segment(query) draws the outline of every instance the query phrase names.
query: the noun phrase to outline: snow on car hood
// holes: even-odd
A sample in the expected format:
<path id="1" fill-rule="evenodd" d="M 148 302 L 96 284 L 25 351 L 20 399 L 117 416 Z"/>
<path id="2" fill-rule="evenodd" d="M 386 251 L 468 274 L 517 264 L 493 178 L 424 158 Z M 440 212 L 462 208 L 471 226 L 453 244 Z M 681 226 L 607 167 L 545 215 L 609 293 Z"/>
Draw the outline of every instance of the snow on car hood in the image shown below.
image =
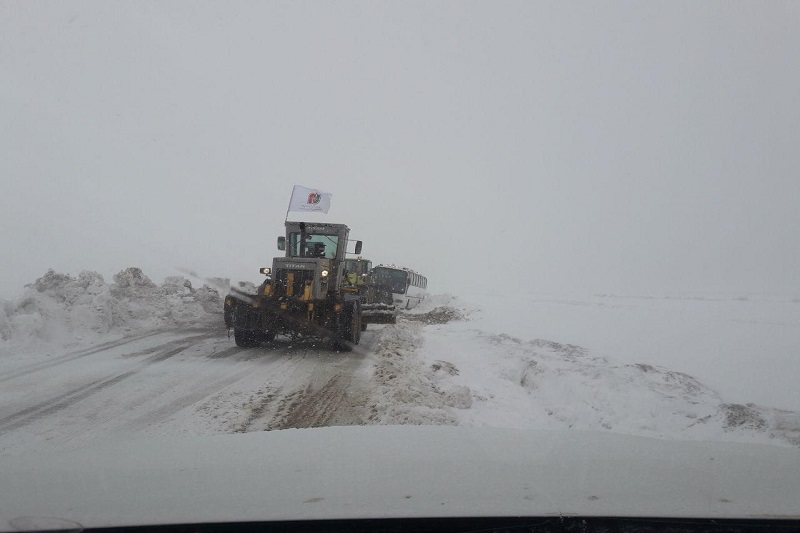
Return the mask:
<path id="1" fill-rule="evenodd" d="M 726 518 L 800 517 L 800 454 L 797 449 L 757 444 L 673 441 L 582 431 L 511 430 L 455 427 L 372 426 L 293 430 L 190 438 L 152 439 L 122 442 L 58 454 L 27 454 L 0 458 L 0 530 L 34 528 L 38 517 L 96 527 L 189 523 L 372 518 L 580 515 L 584 516 Z"/>

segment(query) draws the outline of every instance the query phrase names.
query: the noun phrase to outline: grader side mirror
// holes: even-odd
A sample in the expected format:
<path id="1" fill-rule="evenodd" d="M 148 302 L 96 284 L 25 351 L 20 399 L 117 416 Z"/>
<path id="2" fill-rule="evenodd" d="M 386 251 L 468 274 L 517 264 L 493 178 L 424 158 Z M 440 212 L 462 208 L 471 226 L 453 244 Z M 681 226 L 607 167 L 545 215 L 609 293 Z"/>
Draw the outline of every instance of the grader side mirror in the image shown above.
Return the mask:
<path id="1" fill-rule="evenodd" d="M 284 251 L 286 248 L 286 238 L 283 236 L 279 236 L 277 239 L 277 245 L 279 250 Z"/>
<path id="2" fill-rule="evenodd" d="M 358 240 L 359 241 L 356 241 L 355 249 L 354 253 L 357 255 L 361 253 L 362 247 L 362 241 Z"/>

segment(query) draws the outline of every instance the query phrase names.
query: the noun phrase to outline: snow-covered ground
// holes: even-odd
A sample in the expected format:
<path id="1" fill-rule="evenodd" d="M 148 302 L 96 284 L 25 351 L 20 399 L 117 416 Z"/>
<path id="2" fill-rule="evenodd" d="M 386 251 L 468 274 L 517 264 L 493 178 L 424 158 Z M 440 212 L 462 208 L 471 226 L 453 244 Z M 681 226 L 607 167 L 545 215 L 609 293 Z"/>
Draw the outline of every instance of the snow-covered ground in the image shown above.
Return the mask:
<path id="1" fill-rule="evenodd" d="M 432 297 L 384 333 L 379 346 L 375 377 L 377 382 L 379 423 L 433 423 L 540 429 L 574 428 L 600 430 L 660 438 L 706 440 L 729 440 L 800 445 L 800 413 L 749 402 L 746 387 L 734 400 L 690 374 L 671 368 L 668 352 L 679 341 L 649 350 L 642 348 L 642 331 L 624 329 L 624 320 L 606 317 L 604 326 L 613 325 L 622 358 L 610 356 L 607 343 L 597 350 L 562 341 L 559 337 L 540 338 L 534 315 L 506 321 L 510 312 L 497 312 L 497 307 L 464 302 L 458 298 L 446 295 Z M 787 389 L 768 393 L 791 404 L 797 401 L 793 382 L 800 369 L 800 358 L 789 356 L 797 353 L 798 326 L 784 316 L 782 342 L 791 343 L 794 330 L 794 352 L 779 352 L 776 357 L 782 366 L 774 375 L 778 383 L 787 383 Z M 740 355 L 760 346 L 766 351 L 760 360 L 762 365 L 771 364 L 767 349 L 777 345 L 774 339 L 751 338 L 730 357 L 724 372 L 707 372 L 721 390 L 726 388 L 730 376 L 746 381 L 750 360 Z M 694 345 L 693 327 L 684 333 L 689 337 L 680 341 L 692 353 L 701 357 L 701 348 L 711 342 L 727 343 L 725 328 L 708 329 L 703 329 L 713 340 Z M 677 328 L 660 300 L 647 300 L 656 309 L 635 310 L 646 317 L 657 315 L 667 321 L 663 328 L 674 333 Z M 567 338 L 593 339 L 588 331 L 602 332 L 600 325 L 591 330 L 578 327 Z M 695 303 L 702 308 L 709 302 L 705 299 L 680 301 L 679 309 L 685 313 Z M 757 388 L 761 381 L 752 379 L 749 389 L 754 399 L 765 397 Z M 731 314 L 742 318 L 741 299 L 727 303 L 737 308 Z M 746 324 L 759 324 L 759 315 L 741 319 Z M 579 305 L 578 300 L 554 300 L 554 304 Z M 601 304 L 594 306 L 613 316 L 615 307 L 607 308 Z M 624 346 L 628 336 L 641 353 Z M 701 359 L 695 367 L 708 369 L 713 365 Z M 658 331 L 658 323 L 649 323 L 646 333 Z M 797 303 L 778 301 L 779 310 Z M 665 331 L 659 331 L 656 338 L 666 337 Z M 517 315 L 526 308 L 518 304 Z M 763 313 L 764 304 L 756 308 Z"/>
<path id="2" fill-rule="evenodd" d="M 525 340 L 541 338 L 584 347 L 594 355 L 629 364 L 643 363 L 689 374 L 721 394 L 728 401 L 740 403 L 754 402 L 796 411 L 800 410 L 800 395 L 796 391 L 796 376 L 800 375 L 800 292 L 783 294 L 696 294 L 663 296 L 569 295 L 480 293 L 462 296 L 475 311 L 471 316 L 474 326 L 490 332 L 503 333 Z"/>
<path id="3" fill-rule="evenodd" d="M 538 328 L 531 326 L 524 338 L 509 334 L 496 326 L 497 317 L 485 308 L 464 306 L 458 298 L 438 296 L 429 299 L 411 315 L 417 320 L 400 322 L 419 347 L 415 355 L 425 366 L 424 374 L 438 391 L 439 403 L 452 406 L 459 424 L 500 427 L 597 429 L 627 434 L 675 439 L 724 440 L 778 443 L 800 445 L 800 413 L 727 398 L 691 375 L 675 370 L 667 365 L 617 359 L 578 345 L 535 337 Z M 800 364 L 795 360 L 783 369 L 793 376 L 797 375 Z M 787 398 L 793 393 L 784 391 Z"/>
<path id="4" fill-rule="evenodd" d="M 0 452 L 85 444 L 99 439 L 129 435 L 200 435 L 328 425 L 411 424 L 462 425 L 535 429 L 582 429 L 670 439 L 745 441 L 800 446 L 800 415 L 793 381 L 800 372 L 800 302 L 792 298 L 628 298 L 605 296 L 585 298 L 520 295 L 430 296 L 420 307 L 400 317 L 396 325 L 370 326 L 355 351 L 341 354 L 309 343 L 295 344 L 280 338 L 270 345 L 245 351 L 235 347 L 222 326 L 220 291 L 228 282 L 215 279 L 197 289 L 183 277 L 171 277 L 158 286 L 137 268 L 122 270 L 110 284 L 93 271 L 73 276 L 49 272 L 30 285 L 23 296 L 0 307 Z"/>

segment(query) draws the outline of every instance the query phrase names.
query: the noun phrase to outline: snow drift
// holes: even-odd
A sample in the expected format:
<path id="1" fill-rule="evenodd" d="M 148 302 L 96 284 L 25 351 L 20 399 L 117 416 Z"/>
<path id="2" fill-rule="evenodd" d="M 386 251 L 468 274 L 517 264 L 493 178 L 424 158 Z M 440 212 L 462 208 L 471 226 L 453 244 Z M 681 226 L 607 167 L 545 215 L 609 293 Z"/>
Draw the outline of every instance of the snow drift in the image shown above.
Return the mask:
<path id="1" fill-rule="evenodd" d="M 115 335 L 121 335 L 140 329 L 204 324 L 213 317 L 218 318 L 222 305 L 218 291 L 205 285 L 194 289 L 190 281 L 180 276 L 169 277 L 160 285 L 156 285 L 138 268 L 132 267 L 115 274 L 113 283 L 108 284 L 98 272 L 84 271 L 75 277 L 51 270 L 26 287 L 26 293 L 15 301 L 3 301 L 0 306 L 0 353 L 41 345 L 66 346 L 84 345 Z"/>
<path id="2" fill-rule="evenodd" d="M 395 326 L 386 326 L 381 333 L 373 379 L 375 392 L 369 422 L 383 424 L 451 424 L 532 429 L 566 429 L 597 430 L 651 437 L 702 440 L 727 440 L 800 446 L 800 413 L 751 404 L 728 403 L 717 393 L 690 375 L 654 365 L 623 363 L 608 357 L 598 357 L 584 347 L 540 339 L 524 340 L 508 334 L 482 330 L 479 309 L 466 309 L 454 296 L 432 296 L 413 312 L 402 315 Z"/>

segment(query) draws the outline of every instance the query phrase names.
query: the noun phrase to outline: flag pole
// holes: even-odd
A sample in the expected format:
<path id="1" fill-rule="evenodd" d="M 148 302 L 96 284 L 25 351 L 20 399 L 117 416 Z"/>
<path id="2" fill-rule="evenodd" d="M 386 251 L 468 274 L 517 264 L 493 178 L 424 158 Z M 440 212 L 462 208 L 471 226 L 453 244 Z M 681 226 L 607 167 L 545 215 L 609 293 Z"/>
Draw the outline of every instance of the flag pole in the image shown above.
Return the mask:
<path id="1" fill-rule="evenodd" d="M 294 198 L 294 193 L 296 186 L 297 185 L 295 185 L 292 190 L 292 194 L 290 197 L 290 201 L 287 207 L 286 217 L 285 218 L 285 222 L 289 221 L 288 220 L 288 215 L 290 211 L 292 203 L 292 199 Z"/>

